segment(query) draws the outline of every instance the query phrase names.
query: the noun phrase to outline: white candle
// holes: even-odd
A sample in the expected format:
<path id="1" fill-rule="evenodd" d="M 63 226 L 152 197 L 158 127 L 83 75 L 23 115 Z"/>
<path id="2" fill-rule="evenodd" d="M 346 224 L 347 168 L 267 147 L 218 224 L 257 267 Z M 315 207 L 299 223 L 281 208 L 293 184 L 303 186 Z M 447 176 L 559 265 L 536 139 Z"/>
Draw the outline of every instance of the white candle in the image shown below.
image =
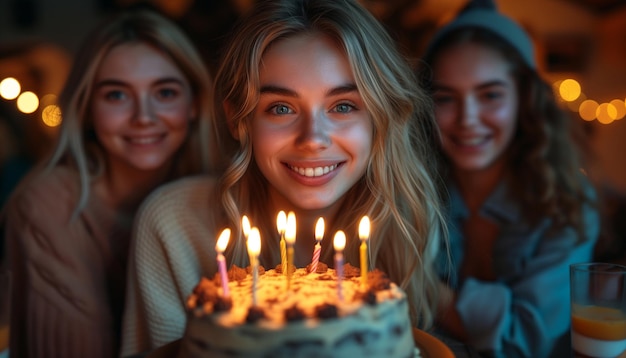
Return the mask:
<path id="1" fill-rule="evenodd" d="M 251 258 L 252 274 L 253 277 L 252 282 L 252 298 L 253 306 L 257 306 L 257 293 L 258 271 L 259 262 L 258 257 L 260 253 L 261 248 L 261 244 L 260 233 L 257 227 L 252 227 L 250 231 L 248 236 L 247 243 L 248 253 Z"/>
<path id="2" fill-rule="evenodd" d="M 250 221 L 246 215 L 243 215 L 242 218 L 241 222 L 242 230 L 244 237 L 247 241 L 251 228 Z M 252 264 L 252 259 L 249 254 L 249 260 L 251 266 Z"/>
<path id="3" fill-rule="evenodd" d="M 223 253 L 227 246 L 229 241 L 231 231 L 227 228 L 222 231 L 217 241 L 215 249 L 216 249 L 217 255 L 218 268 L 220 276 L 224 298 L 229 296 L 229 290 L 227 273 L 226 268 L 226 261 Z"/>
<path id="4" fill-rule="evenodd" d="M 345 247 L 346 241 L 346 237 L 343 231 L 340 230 L 336 232 L 333 243 L 335 251 L 335 268 L 337 276 L 337 291 L 338 297 L 340 302 L 343 301 L 342 290 L 343 263 L 343 250 Z"/>

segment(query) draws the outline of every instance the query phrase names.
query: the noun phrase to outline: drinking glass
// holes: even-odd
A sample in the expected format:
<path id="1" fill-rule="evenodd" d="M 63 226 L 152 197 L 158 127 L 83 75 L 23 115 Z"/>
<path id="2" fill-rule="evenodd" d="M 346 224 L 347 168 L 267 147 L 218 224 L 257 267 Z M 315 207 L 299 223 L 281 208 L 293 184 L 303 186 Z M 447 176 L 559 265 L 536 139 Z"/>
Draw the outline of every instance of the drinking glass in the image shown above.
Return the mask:
<path id="1" fill-rule="evenodd" d="M 626 266 L 606 263 L 581 263 L 570 265 L 571 321 L 571 337 L 573 356 L 578 357 L 609 358 L 626 357 Z"/>

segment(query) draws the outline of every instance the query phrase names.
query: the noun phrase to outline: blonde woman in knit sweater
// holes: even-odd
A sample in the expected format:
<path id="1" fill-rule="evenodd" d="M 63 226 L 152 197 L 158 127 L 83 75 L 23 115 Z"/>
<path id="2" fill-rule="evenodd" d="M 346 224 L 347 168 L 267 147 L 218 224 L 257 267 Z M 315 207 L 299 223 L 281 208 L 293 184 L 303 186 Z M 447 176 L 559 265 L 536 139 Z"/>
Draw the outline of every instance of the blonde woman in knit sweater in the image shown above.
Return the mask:
<path id="1" fill-rule="evenodd" d="M 144 10 L 127 11 L 108 20 L 88 36 L 78 55 L 59 100 L 63 120 L 56 149 L 19 187 L 6 207 L 8 255 L 13 276 L 13 298 L 10 351 L 11 357 L 118 357 L 125 284 L 127 251 L 134 214 L 142 199 L 157 186 L 175 178 L 205 171 L 208 167 L 208 156 L 200 144 L 209 139 L 207 132 L 211 110 L 210 93 L 210 78 L 199 55 L 184 34 L 171 22 L 158 14 Z"/>
<path id="2" fill-rule="evenodd" d="M 215 240 L 223 228 L 230 227 L 234 233 L 226 253 L 228 263 L 247 266 L 247 255 L 239 224 L 244 213 L 260 229 L 262 241 L 261 264 L 269 269 L 280 262 L 279 240 L 276 231 L 276 215 L 280 210 L 296 212 L 297 238 L 294 249 L 296 266 L 303 267 L 309 263 L 315 242 L 314 233 L 315 219 L 325 217 L 327 233 L 344 230 L 348 237 L 345 259 L 358 266 L 359 255 L 358 222 L 364 214 L 371 218 L 372 228 L 369 254 L 372 265 L 384 271 L 408 292 L 414 324 L 425 328 L 432 322 L 436 280 L 433 264 L 443 226 L 436 185 L 432 170 L 435 160 L 431 156 L 434 119 L 428 95 L 417 85 L 411 70 L 379 23 L 354 0 L 286 0 L 260 3 L 238 26 L 224 53 L 216 78 L 215 93 L 220 112 L 222 136 L 234 138 L 231 163 L 220 179 L 207 177 L 187 179 L 161 189 L 148 200 L 139 217 L 132 256 L 124 323 L 123 356 L 148 351 L 181 337 L 185 326 L 185 304 L 187 297 L 203 275 L 212 276 L 217 272 Z M 333 245 L 327 242 L 322 245 L 321 261 L 332 265 Z"/>

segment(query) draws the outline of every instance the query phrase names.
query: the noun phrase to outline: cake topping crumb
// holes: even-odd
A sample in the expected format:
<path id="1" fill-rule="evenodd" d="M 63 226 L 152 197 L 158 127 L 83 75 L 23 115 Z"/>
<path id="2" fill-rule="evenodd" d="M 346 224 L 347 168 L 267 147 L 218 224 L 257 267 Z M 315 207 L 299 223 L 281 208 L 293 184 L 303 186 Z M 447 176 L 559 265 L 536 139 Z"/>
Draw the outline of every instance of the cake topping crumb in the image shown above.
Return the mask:
<path id="1" fill-rule="evenodd" d="M 357 277 L 361 276 L 360 275 L 361 270 L 359 268 L 355 267 L 348 263 L 345 263 L 343 269 L 343 277 L 348 278 Z"/>
<path id="2" fill-rule="evenodd" d="M 265 317 L 265 314 L 263 309 L 257 306 L 253 306 L 249 308 L 248 313 L 246 317 L 246 322 L 249 323 L 254 323 L 261 319 Z"/>
<path id="3" fill-rule="evenodd" d="M 372 290 L 376 291 L 380 291 L 390 289 L 391 281 L 385 273 L 377 269 L 376 269 L 368 273 L 368 282 Z"/>
<path id="4" fill-rule="evenodd" d="M 336 306 L 332 304 L 326 303 L 325 303 L 315 308 L 316 314 L 318 318 L 323 319 L 335 318 L 338 317 L 338 311 Z"/>
<path id="5" fill-rule="evenodd" d="M 306 316 L 303 310 L 302 310 L 295 305 L 285 310 L 285 319 L 288 321 L 297 321 L 302 320 L 307 317 Z"/>

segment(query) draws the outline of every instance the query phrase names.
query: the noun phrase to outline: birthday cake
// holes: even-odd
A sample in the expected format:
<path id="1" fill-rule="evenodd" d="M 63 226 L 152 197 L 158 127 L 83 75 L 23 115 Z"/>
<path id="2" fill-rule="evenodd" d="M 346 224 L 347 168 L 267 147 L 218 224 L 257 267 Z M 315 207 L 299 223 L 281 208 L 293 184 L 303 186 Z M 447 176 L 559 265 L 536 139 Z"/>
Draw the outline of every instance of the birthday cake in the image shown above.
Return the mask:
<path id="1" fill-rule="evenodd" d="M 228 297 L 224 297 L 219 275 L 212 279 L 203 278 L 188 299 L 188 317 L 186 331 L 180 345 L 180 357 L 412 357 L 419 356 L 419 351 L 414 344 L 406 294 L 377 269 L 368 273 L 366 285 L 362 283 L 359 269 L 345 264 L 340 290 L 336 271 L 320 263 L 315 273 L 309 273 L 307 268 L 293 269 L 289 279 L 281 272 L 280 267 L 266 271 L 261 266 L 253 293 L 253 278 L 248 269 L 234 267 L 229 270 Z"/>

